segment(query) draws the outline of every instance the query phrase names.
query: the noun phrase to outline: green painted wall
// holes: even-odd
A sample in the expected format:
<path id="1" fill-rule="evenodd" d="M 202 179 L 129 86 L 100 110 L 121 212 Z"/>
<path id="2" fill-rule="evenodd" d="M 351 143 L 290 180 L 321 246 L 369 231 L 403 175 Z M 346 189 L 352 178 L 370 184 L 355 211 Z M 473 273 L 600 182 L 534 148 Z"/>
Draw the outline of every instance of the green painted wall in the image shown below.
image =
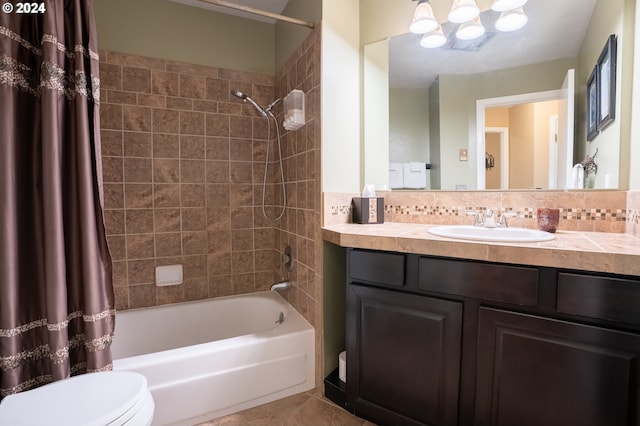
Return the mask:
<path id="1" fill-rule="evenodd" d="M 94 0 L 95 14 L 98 30 L 98 40 L 99 48 L 108 50 L 231 69 L 275 75 L 275 25 L 237 17 L 179 4 L 164 0 Z"/>
<path id="2" fill-rule="evenodd" d="M 429 114 L 429 156 L 431 165 L 430 178 L 431 189 L 441 189 L 442 182 L 440 173 L 441 167 L 441 156 L 440 147 L 441 143 L 440 134 L 440 115 L 439 104 L 440 94 L 439 79 L 436 79 L 430 86 L 428 90 L 428 96 L 429 104 L 428 108 Z"/>
<path id="3" fill-rule="evenodd" d="M 366 106 L 363 110 L 364 119 L 363 126 L 363 139 L 368 142 L 363 146 L 364 162 L 364 184 L 374 184 L 377 189 L 388 188 L 389 180 L 388 166 L 389 162 L 389 110 L 390 101 L 389 94 L 388 45 L 387 40 L 370 44 L 364 47 L 363 74 L 363 101 Z"/>
<path id="4" fill-rule="evenodd" d="M 323 314 L 324 336 L 324 377 L 328 376 L 338 365 L 338 359 L 339 353 L 346 349 L 346 249 L 324 241 L 323 246 Z"/>
<path id="5" fill-rule="evenodd" d="M 473 80 L 474 76 L 462 75 L 439 75 L 439 98 L 440 160 L 439 164 L 440 182 L 439 189 L 446 190 L 454 190 L 459 185 L 467 185 L 466 189 L 475 189 L 475 181 L 471 184 L 472 169 L 475 156 L 472 155 L 470 147 L 471 130 L 467 122 L 467 117 L 475 114 L 475 104 Z M 459 161 L 459 149 L 469 149 L 467 161 Z"/>
<path id="6" fill-rule="evenodd" d="M 428 89 L 390 89 L 389 94 L 389 162 L 405 162 L 416 161 L 429 163 L 429 104 Z"/>

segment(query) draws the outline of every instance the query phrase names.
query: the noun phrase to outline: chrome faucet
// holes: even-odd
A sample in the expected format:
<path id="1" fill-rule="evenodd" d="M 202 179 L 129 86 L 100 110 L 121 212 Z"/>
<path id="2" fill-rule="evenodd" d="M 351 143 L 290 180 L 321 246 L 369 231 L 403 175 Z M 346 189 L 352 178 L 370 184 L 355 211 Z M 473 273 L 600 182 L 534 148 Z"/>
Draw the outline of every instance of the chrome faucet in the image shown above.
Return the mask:
<path id="1" fill-rule="evenodd" d="M 486 228 L 494 228 L 498 227 L 498 226 L 495 221 L 494 216 L 494 212 L 491 208 L 487 208 L 484 213 L 484 225 L 482 225 Z"/>
<path id="2" fill-rule="evenodd" d="M 504 228 L 508 228 L 507 216 L 508 217 L 515 217 L 517 213 L 513 212 L 509 212 L 505 211 L 500 215 L 499 220 L 497 226 L 498 227 Z"/>
<path id="3" fill-rule="evenodd" d="M 498 221 L 497 223 L 494 217 L 494 212 L 491 208 L 487 208 L 483 214 L 475 210 L 470 210 L 465 213 L 468 215 L 474 215 L 474 226 L 489 228 L 508 228 L 507 217 L 516 215 L 515 212 L 503 212 L 499 217 Z"/>
<path id="4" fill-rule="evenodd" d="M 288 289 L 291 287 L 291 282 L 287 281 L 283 281 L 272 285 L 270 289 L 272 291 Z"/>
<path id="5" fill-rule="evenodd" d="M 474 217 L 474 226 L 483 226 L 484 224 L 484 222 L 482 216 L 478 211 L 474 210 L 469 210 L 465 213 L 468 215 L 473 215 Z"/>
<path id="6" fill-rule="evenodd" d="M 483 214 L 475 210 L 470 210 L 465 213 L 468 215 L 474 215 L 474 226 L 493 228 L 497 227 L 494 218 L 494 214 L 493 209 L 487 208 Z"/>

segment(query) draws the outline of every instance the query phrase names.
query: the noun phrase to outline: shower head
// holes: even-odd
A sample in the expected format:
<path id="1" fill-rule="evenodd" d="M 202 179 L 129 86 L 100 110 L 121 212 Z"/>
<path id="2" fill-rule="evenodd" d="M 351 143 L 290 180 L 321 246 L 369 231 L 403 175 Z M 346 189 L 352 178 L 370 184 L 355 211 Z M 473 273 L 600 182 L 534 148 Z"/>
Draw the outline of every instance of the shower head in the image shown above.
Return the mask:
<path id="1" fill-rule="evenodd" d="M 267 117 L 267 112 L 261 107 L 252 99 L 241 91 L 235 89 L 231 89 L 231 94 L 243 100 L 244 102 L 248 102 L 252 104 L 260 113 L 263 117 Z"/>
<path id="2" fill-rule="evenodd" d="M 231 89 L 231 94 L 232 94 L 237 97 L 244 100 L 247 98 L 247 95 L 240 91 L 235 89 Z"/>

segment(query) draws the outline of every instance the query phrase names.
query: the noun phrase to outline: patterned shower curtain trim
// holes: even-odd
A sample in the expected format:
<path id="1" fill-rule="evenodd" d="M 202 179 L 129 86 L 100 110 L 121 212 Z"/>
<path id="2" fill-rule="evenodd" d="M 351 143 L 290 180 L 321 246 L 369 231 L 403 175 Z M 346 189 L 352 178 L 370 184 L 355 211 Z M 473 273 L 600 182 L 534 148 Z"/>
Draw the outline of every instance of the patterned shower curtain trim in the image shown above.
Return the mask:
<path id="1" fill-rule="evenodd" d="M 7 84 L 25 91 L 37 96 L 41 94 L 42 89 L 56 90 L 71 100 L 77 95 L 84 96 L 93 101 L 99 106 L 100 101 L 100 76 L 90 76 L 88 80 L 86 73 L 78 71 L 71 77 L 64 70 L 50 61 L 43 61 L 41 70 L 33 70 L 10 57 L 3 55 L 0 59 L 0 84 Z M 70 51 L 53 35 L 45 34 L 42 38 L 42 46 L 47 43 L 52 45 L 70 59 L 75 59 L 78 54 L 99 62 L 99 54 L 80 45 L 74 46 L 74 52 Z M 18 43 L 38 56 L 42 56 L 42 50 L 30 43 L 18 34 L 3 26 L 0 26 L 0 36 L 4 36 Z"/>
<path id="2" fill-rule="evenodd" d="M 103 350 L 111 343 L 114 333 L 110 333 L 93 339 L 86 340 L 84 334 L 76 335 L 65 348 L 59 349 L 53 352 L 50 351 L 48 345 L 41 345 L 35 349 L 22 352 L 16 355 L 4 357 L 0 357 L 0 369 L 12 369 L 24 364 L 25 360 L 30 359 L 49 357 L 55 363 L 59 363 L 69 356 L 69 349 L 73 349 L 83 345 L 91 352 Z M 40 328 L 45 328 L 49 332 L 67 332 L 68 325 L 72 320 L 80 318 L 86 323 L 101 321 L 115 316 L 115 309 L 110 309 L 96 314 L 90 315 L 86 315 L 81 311 L 72 312 L 65 321 L 53 324 L 49 324 L 46 318 L 41 319 L 10 329 L 0 329 L 0 338 L 15 338 L 29 331 Z"/>

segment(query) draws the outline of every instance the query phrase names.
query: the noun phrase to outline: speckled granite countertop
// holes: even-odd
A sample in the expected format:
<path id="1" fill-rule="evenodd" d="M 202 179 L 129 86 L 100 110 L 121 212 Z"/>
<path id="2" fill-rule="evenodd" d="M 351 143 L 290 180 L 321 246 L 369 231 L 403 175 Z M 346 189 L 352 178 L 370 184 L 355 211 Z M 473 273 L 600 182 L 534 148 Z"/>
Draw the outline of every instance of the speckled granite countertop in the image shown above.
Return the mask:
<path id="1" fill-rule="evenodd" d="M 322 229 L 323 239 L 338 246 L 441 256 L 506 263 L 574 269 L 597 272 L 604 272 L 640 276 L 640 239 L 626 234 L 613 233 L 556 231 L 556 239 L 547 242 L 525 243 L 483 242 L 446 238 L 433 235 L 428 232 L 429 228 L 436 225 L 400 223 L 386 223 L 369 225 L 351 224 L 343 224 L 328 226 Z"/>

